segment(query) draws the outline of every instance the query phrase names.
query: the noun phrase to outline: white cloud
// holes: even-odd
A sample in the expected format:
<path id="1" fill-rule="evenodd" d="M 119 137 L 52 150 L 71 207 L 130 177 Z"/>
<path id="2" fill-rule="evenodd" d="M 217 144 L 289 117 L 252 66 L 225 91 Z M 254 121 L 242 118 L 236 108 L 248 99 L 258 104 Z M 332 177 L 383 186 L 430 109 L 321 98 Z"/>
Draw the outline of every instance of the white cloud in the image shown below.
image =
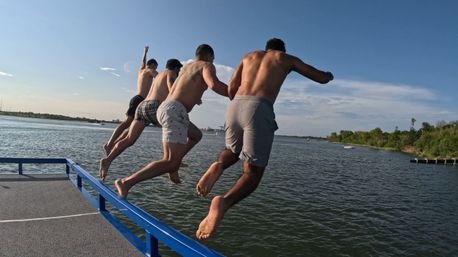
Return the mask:
<path id="1" fill-rule="evenodd" d="M 275 104 L 276 118 L 279 128 L 278 134 L 325 136 L 332 132 L 344 129 L 353 130 L 370 130 L 376 127 L 380 127 L 385 131 L 393 130 L 397 125 L 400 129 L 408 129 L 412 116 L 421 121 L 425 121 L 433 123 L 439 119 L 448 120 L 456 119 L 454 112 L 444 107 L 438 107 L 441 97 L 438 93 L 426 88 L 412 85 L 378 82 L 351 80 L 335 80 L 328 84 L 322 85 L 306 79 L 286 79 Z M 203 96 L 203 105 L 195 107 L 191 115 L 199 127 L 217 127 L 224 123 L 224 114 L 229 100 L 209 90 Z M 217 75 L 221 80 L 227 83 L 232 75 L 234 68 L 216 63 Z M 193 60 L 188 60 L 181 63 L 188 64 Z"/>
<path id="2" fill-rule="evenodd" d="M 115 71 L 116 69 L 115 68 L 107 67 L 99 67 L 100 70 L 105 71 Z"/>
<path id="3" fill-rule="evenodd" d="M 14 75 L 6 72 L 0 71 L 0 76 L 11 77 L 15 76 Z"/>
<path id="4" fill-rule="evenodd" d="M 103 71 L 107 72 L 116 77 L 121 77 L 121 75 L 113 71 L 116 71 L 116 69 L 111 67 L 99 67 L 100 70 Z"/>
<path id="5" fill-rule="evenodd" d="M 123 68 L 124 72 L 128 73 L 132 72 L 131 71 L 130 65 L 131 66 L 129 62 L 127 62 L 123 64 Z"/>
<path id="6" fill-rule="evenodd" d="M 83 76 L 78 76 L 78 79 L 83 80 L 86 78 Z"/>
<path id="7" fill-rule="evenodd" d="M 116 77 L 120 77 L 120 75 L 119 74 L 114 72 L 111 72 L 109 73 Z"/>
<path id="8" fill-rule="evenodd" d="M 277 120 L 282 133 L 291 134 L 314 135 L 327 135 L 334 131 L 339 131 L 343 129 L 354 130 L 368 130 L 379 127 L 386 131 L 393 130 L 397 125 L 401 129 L 407 129 L 412 117 L 422 121 L 434 122 L 439 119 L 453 120 L 453 112 L 443 107 L 438 107 L 439 97 L 436 93 L 428 89 L 415 86 L 380 82 L 337 80 L 323 86 L 307 80 L 286 80 L 276 103 Z"/>
<path id="9" fill-rule="evenodd" d="M 336 80 L 333 84 L 340 88 L 345 89 L 352 90 L 355 95 L 369 95 L 374 98 L 380 97 L 389 99 L 396 98 L 412 97 L 413 98 L 434 100 L 436 97 L 434 93 L 427 89 L 400 84 L 392 84 L 380 82 L 368 82 L 360 81 L 340 80 Z"/>
<path id="10" fill-rule="evenodd" d="M 217 76 L 222 82 L 227 83 L 228 83 L 234 71 L 234 67 L 233 69 L 232 67 L 219 64 L 215 64 L 215 65 Z"/>
<path id="11" fill-rule="evenodd" d="M 137 92 L 132 89 L 129 89 L 125 87 L 120 88 L 125 92 L 130 94 L 134 94 Z"/>

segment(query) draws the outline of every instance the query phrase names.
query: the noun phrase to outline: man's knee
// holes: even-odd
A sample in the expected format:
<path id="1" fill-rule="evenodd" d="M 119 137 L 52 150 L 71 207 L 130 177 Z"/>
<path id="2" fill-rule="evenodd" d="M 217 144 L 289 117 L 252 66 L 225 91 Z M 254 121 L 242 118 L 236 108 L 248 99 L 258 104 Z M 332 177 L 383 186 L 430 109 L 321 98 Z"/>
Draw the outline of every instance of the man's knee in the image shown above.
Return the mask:
<path id="1" fill-rule="evenodd" d="M 180 168 L 181 162 L 180 160 L 174 159 L 166 159 L 165 161 L 164 159 L 165 168 L 167 172 L 171 172 L 176 171 Z"/>
<path id="2" fill-rule="evenodd" d="M 230 150 L 231 149 L 225 148 L 224 148 L 219 155 L 216 161 L 222 163 L 223 165 L 223 169 L 225 169 L 231 166 L 236 163 L 239 160 L 238 155 L 239 157 L 239 153 L 235 153 Z"/>
<path id="3" fill-rule="evenodd" d="M 244 173 L 248 175 L 254 179 L 259 180 L 262 178 L 265 168 L 266 167 L 256 166 L 245 162 L 244 165 Z"/>

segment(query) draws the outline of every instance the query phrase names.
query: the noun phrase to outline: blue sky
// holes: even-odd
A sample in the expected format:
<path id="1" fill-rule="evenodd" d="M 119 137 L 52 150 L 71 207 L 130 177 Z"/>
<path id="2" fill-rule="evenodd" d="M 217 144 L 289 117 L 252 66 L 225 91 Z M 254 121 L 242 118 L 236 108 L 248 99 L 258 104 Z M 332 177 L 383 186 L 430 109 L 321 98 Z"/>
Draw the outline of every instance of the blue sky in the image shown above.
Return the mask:
<path id="1" fill-rule="evenodd" d="M 287 51 L 319 69 L 332 71 L 336 79 L 324 87 L 292 73 L 285 82 L 275 105 L 279 134 L 323 136 L 342 129 L 369 130 L 378 127 L 390 132 L 397 126 L 401 129 L 408 129 L 412 116 L 418 120 L 417 128 L 423 120 L 434 124 L 439 120 L 451 121 L 458 119 L 458 103 L 456 99 L 458 76 L 458 2 L 454 1 L 275 1 L 234 1 L 212 0 L 177 1 L 96 1 L 82 0 L 52 1 L 16 1 L 0 1 L 0 96 L 3 110 L 43 112 L 111 120 L 123 118 L 130 98 L 135 94 L 136 76 L 144 45 L 150 45 L 149 57 L 155 57 L 162 71 L 167 59 L 174 58 L 187 62 L 192 59 L 196 47 L 203 42 L 212 45 L 216 54 L 215 64 L 221 80 L 227 82 L 242 56 L 250 51 L 263 48 L 267 39 L 274 37 L 282 38 L 286 43 Z M 202 106 L 197 106 L 189 116 L 200 127 L 218 127 L 224 123 L 224 113 L 228 100 L 210 92 L 205 92 Z"/>

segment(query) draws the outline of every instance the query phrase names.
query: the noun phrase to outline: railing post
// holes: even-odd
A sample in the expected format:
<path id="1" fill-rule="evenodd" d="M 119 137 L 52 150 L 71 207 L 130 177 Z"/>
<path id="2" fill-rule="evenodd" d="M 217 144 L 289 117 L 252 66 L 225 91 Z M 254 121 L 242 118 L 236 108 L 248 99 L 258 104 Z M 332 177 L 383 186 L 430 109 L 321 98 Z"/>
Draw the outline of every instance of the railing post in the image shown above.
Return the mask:
<path id="1" fill-rule="evenodd" d="M 99 193 L 98 196 L 98 207 L 99 211 L 106 211 L 105 202 L 106 202 L 104 197 Z"/>
<path id="2" fill-rule="evenodd" d="M 82 179 L 80 175 L 78 173 L 77 176 L 77 186 L 81 191 L 82 185 Z"/>
<path id="3" fill-rule="evenodd" d="M 67 177 L 69 175 L 70 169 L 70 165 L 69 167 L 68 163 L 64 164 L 66 165 L 66 171 Z"/>
<path id="4" fill-rule="evenodd" d="M 148 256 L 155 257 L 159 257 L 158 240 L 152 234 L 147 231 L 146 232 L 146 253 Z"/>
<path id="5" fill-rule="evenodd" d="M 19 175 L 22 175 L 23 173 L 23 167 L 21 162 L 19 162 L 18 165 L 18 169 Z"/>

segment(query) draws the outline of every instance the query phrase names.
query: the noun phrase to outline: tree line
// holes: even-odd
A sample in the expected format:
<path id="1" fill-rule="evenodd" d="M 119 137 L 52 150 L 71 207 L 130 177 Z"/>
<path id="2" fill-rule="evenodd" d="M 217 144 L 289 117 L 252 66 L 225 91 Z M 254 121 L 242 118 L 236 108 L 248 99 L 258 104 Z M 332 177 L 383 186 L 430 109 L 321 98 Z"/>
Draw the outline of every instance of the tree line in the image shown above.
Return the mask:
<path id="1" fill-rule="evenodd" d="M 48 119 L 60 120 L 75 121 L 80 121 L 92 123 L 105 123 L 110 121 L 108 121 L 100 120 L 96 119 L 81 117 L 71 117 L 62 115 L 43 113 L 24 112 L 4 111 L 0 111 L 0 115 L 31 118 Z"/>
<path id="2" fill-rule="evenodd" d="M 458 120 L 450 122 L 438 121 L 435 127 L 427 122 L 423 122 L 421 128 L 417 130 L 413 127 L 416 120 L 412 117 L 410 130 L 400 131 L 397 126 L 393 132 L 383 132 L 379 127 L 367 132 L 363 131 L 357 131 L 341 130 L 340 133 L 333 132 L 327 138 L 329 141 L 342 143 L 363 145 L 392 150 L 407 152 L 428 158 L 458 158 Z"/>

